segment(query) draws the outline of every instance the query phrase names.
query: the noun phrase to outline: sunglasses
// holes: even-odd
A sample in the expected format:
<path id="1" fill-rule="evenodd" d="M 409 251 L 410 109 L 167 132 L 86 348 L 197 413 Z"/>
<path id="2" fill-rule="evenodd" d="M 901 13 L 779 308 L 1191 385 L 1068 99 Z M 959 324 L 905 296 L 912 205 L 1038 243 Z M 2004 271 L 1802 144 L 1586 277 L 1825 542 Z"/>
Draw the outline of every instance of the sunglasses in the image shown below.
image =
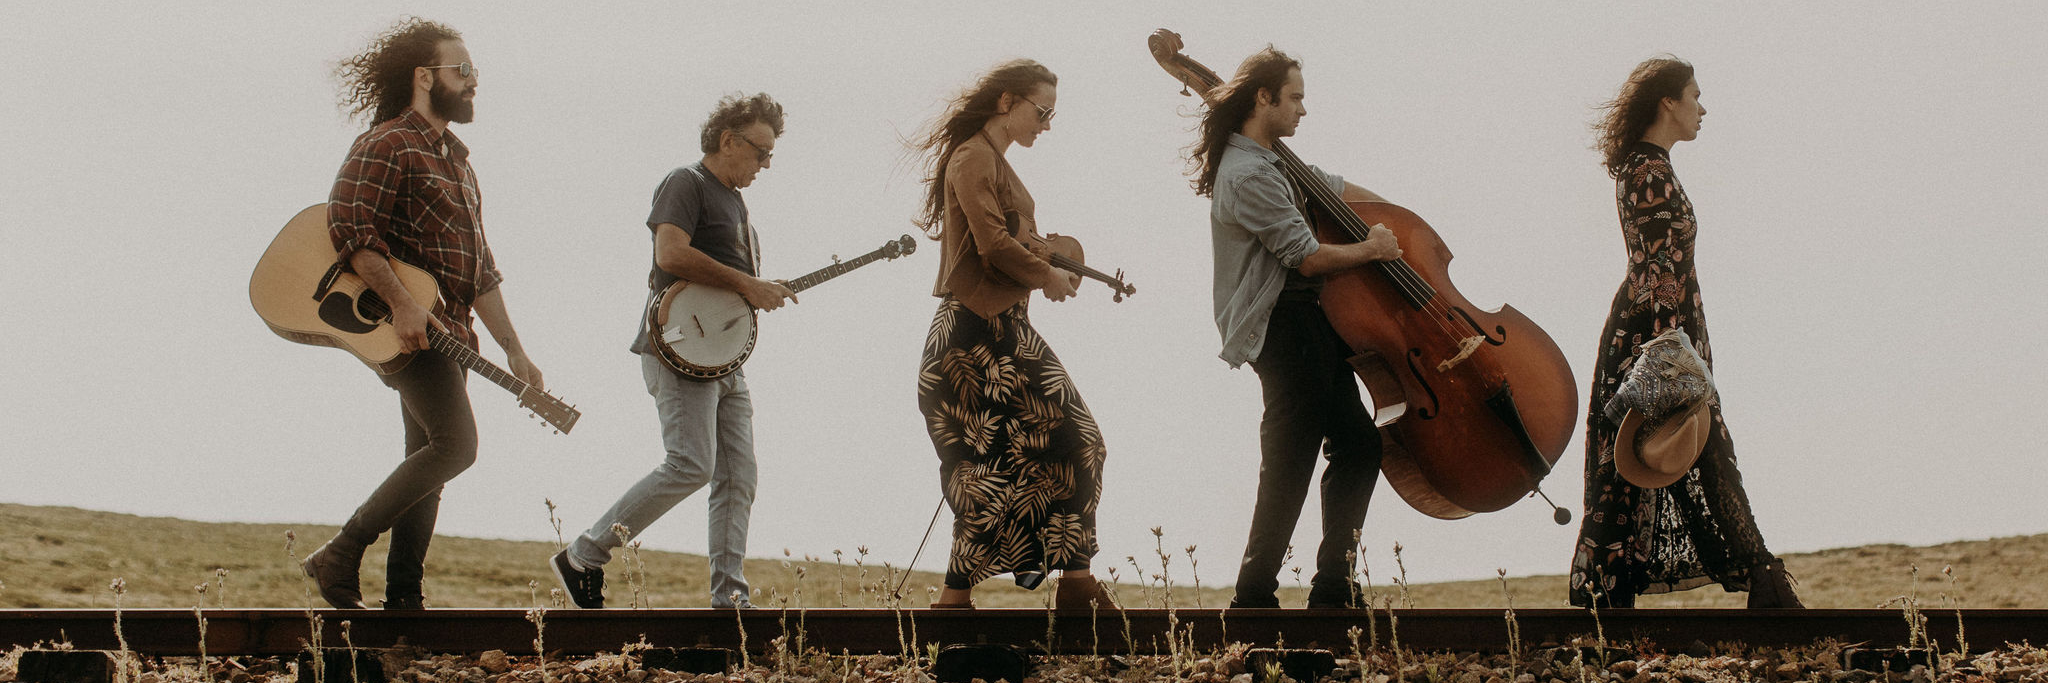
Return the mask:
<path id="1" fill-rule="evenodd" d="M 1040 122 L 1045 123 L 1049 123 L 1056 115 L 1055 109 L 1042 106 L 1022 95 L 1018 95 L 1019 99 L 1031 104 L 1037 111 Z"/>
<path id="2" fill-rule="evenodd" d="M 734 136 L 741 140 L 756 150 L 757 157 L 757 161 L 762 164 L 768 164 L 772 158 L 773 152 L 760 146 L 744 135 L 741 135 L 735 132 Z"/>
<path id="3" fill-rule="evenodd" d="M 463 62 L 458 64 L 444 65 L 424 66 L 421 68 L 432 69 L 439 69 L 450 68 L 457 69 L 458 76 L 462 78 L 470 78 L 478 75 L 478 69 L 468 62 Z"/>

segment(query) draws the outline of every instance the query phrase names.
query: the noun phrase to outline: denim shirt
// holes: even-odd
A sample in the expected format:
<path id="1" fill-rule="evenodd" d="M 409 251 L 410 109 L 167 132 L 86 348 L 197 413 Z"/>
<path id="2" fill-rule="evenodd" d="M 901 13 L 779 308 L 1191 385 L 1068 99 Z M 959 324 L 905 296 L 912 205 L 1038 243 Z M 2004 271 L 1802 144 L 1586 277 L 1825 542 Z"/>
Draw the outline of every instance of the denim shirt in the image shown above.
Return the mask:
<path id="1" fill-rule="evenodd" d="M 1223 343 L 1219 357 L 1235 368 L 1260 356 L 1270 315 L 1290 271 L 1320 247 L 1298 206 L 1295 188 L 1277 164 L 1281 156 L 1240 134 L 1233 134 L 1220 159 L 1211 204 L 1212 249 L 1214 257 L 1214 316 Z M 1323 177 L 1333 191 L 1341 193 L 1345 184 L 1341 177 L 1311 166 L 1312 171 Z"/>

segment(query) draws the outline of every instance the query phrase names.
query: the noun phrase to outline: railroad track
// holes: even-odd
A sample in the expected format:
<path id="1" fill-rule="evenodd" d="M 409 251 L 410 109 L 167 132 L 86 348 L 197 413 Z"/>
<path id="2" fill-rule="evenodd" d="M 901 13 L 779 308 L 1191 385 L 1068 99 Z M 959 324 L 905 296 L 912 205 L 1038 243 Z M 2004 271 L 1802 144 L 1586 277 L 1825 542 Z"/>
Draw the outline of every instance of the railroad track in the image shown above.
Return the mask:
<path id="1" fill-rule="evenodd" d="M 1235 642 L 1349 650 L 1353 626 L 1376 635 L 1382 646 L 1397 632 L 1402 648 L 1423 651 L 1505 651 L 1509 628 L 1503 609 L 1468 609 L 1316 610 L 1145 609 L 1049 612 L 1043 609 L 909 610 L 829 608 L 732 610 L 692 609 L 548 610 L 540 614 L 548 653 L 585 654 L 614 651 L 643 639 L 655 647 L 709 647 L 763 651 L 770 639 L 786 634 L 805 647 L 833 653 L 901 653 L 905 644 L 991 643 L 1041 647 L 1055 654 L 1164 652 L 1171 628 L 1199 649 Z M 1657 647 L 1681 651 L 1694 642 L 1740 641 L 1753 646 L 1793 646 L 1829 637 L 1874 648 L 1908 645 L 1908 626 L 1900 609 L 1741 610 L 1737 609 L 1605 609 L 1597 615 L 1578 609 L 1516 609 L 1522 646 L 1537 647 L 1603 632 L 1610 643 L 1646 640 Z M 348 642 L 358 648 L 385 648 L 402 643 L 438 653 L 534 653 L 536 626 L 528 609 L 433 609 L 408 612 L 313 610 L 322 622 L 324 646 L 343 647 L 342 621 L 350 622 Z M 209 655 L 283 655 L 305 650 L 309 627 L 308 610 L 298 609 L 203 609 Z M 96 609 L 0 610 L 0 650 L 61 641 L 83 650 L 117 650 L 116 611 Z M 2018 642 L 2048 643 L 2048 609 L 1925 609 L 1926 632 L 1945 648 L 1954 646 L 1959 616 L 1969 641 L 1980 649 Z M 199 653 L 196 614 L 188 609 L 132 609 L 118 611 L 121 633 L 132 651 L 169 657 Z"/>

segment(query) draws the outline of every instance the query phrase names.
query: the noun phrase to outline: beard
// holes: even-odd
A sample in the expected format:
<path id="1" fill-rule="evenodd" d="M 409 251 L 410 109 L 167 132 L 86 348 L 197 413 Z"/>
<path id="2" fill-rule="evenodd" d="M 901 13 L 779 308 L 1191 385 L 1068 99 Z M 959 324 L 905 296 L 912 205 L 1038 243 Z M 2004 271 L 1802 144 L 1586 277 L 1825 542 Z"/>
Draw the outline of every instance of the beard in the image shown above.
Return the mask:
<path id="1" fill-rule="evenodd" d="M 462 95 L 473 92 L 473 90 L 450 88 L 444 88 L 437 82 L 430 92 L 430 104 L 434 114 L 451 122 L 467 124 L 474 120 L 474 102 L 462 99 Z"/>

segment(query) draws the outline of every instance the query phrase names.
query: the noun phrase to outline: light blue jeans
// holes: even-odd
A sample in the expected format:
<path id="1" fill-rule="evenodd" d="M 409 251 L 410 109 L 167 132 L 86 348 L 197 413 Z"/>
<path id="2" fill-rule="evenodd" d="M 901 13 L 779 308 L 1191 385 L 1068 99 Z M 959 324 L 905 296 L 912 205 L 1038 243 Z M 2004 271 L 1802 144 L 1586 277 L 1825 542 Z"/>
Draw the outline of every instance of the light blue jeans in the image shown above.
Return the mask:
<path id="1" fill-rule="evenodd" d="M 684 379 L 651 353 L 642 353 L 641 362 L 646 385 L 658 409 L 666 455 L 662 463 L 628 490 L 595 524 L 572 543 L 568 554 L 584 567 L 601 567 L 612 559 L 611 550 L 623 544 L 611 526 L 621 523 L 635 538 L 678 503 L 710 484 L 708 551 L 712 607 L 732 607 L 735 593 L 744 598 L 749 590 L 743 571 L 750 511 L 755 495 L 758 471 L 753 446 L 751 397 L 741 371 L 708 383 Z"/>

